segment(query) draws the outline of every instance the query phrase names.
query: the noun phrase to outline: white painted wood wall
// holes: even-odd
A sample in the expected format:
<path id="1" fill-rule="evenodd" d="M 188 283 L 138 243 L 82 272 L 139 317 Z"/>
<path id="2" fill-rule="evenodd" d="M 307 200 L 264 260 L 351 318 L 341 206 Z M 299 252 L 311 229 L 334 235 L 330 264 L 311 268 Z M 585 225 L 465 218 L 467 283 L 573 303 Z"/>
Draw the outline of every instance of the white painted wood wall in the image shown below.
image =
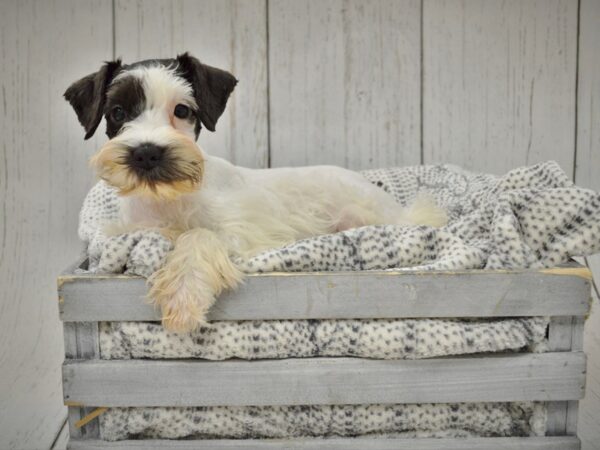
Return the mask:
<path id="1" fill-rule="evenodd" d="M 600 0 L 209 0 L 0 0 L 0 289 L 0 448 L 48 448 L 62 426 L 66 412 L 61 403 L 60 371 L 62 340 L 55 295 L 54 277 L 80 250 L 76 229 L 78 208 L 93 179 L 85 161 L 103 139 L 102 132 L 86 143 L 75 116 L 60 96 L 70 82 L 97 69 L 101 61 L 120 56 L 126 61 L 152 57 L 169 57 L 187 49 L 210 64 L 231 70 L 241 80 L 215 135 L 203 133 L 199 141 L 206 150 L 239 164 L 254 167 L 332 163 L 356 169 L 409 164 L 451 162 L 472 169 L 500 174 L 515 166 L 554 158 L 580 185 L 600 189 Z M 582 404 L 580 433 L 586 449 L 599 448 L 600 435 L 600 319 L 597 312 L 587 321 L 586 348 L 590 354 L 587 398 Z M 600 259 L 592 262 L 600 276 Z"/>

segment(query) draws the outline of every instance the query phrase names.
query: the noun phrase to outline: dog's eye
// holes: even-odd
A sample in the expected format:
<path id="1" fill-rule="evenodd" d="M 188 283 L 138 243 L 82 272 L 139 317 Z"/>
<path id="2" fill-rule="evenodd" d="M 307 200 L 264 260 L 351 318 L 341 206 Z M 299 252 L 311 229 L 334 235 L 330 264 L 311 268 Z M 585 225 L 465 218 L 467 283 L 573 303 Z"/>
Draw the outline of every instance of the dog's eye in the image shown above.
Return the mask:
<path id="1" fill-rule="evenodd" d="M 181 119 L 185 119 L 189 117 L 190 113 L 190 108 L 187 106 L 183 104 L 179 104 L 175 106 L 174 114 L 175 116 Z"/>
<path id="2" fill-rule="evenodd" d="M 116 122 L 122 122 L 125 120 L 126 116 L 125 112 L 123 108 L 119 106 L 115 106 L 111 111 L 110 114 L 112 119 Z"/>

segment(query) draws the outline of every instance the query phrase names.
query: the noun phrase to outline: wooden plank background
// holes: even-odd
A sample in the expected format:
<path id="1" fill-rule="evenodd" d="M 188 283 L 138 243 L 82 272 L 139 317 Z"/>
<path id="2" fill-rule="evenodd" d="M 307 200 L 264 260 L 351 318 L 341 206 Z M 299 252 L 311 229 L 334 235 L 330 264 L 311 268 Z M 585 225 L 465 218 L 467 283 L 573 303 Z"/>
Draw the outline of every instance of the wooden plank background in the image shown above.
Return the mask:
<path id="1" fill-rule="evenodd" d="M 0 394 L 0 448 L 48 448 L 62 425 L 66 412 L 61 400 L 60 365 L 63 358 L 61 326 L 57 319 L 56 272 L 76 256 L 81 246 L 76 235 L 78 211 L 86 191 L 94 183 L 87 168 L 87 160 L 102 139 L 102 135 L 87 142 L 83 142 L 83 133 L 71 109 L 61 97 L 69 82 L 93 70 L 102 61 L 112 57 L 111 29 L 112 16 L 110 3 L 103 0 L 83 0 L 75 2 L 61 0 L 19 1 L 2 2 L 0 9 L 0 46 L 3 58 L 0 67 L 0 231 Z"/>
<path id="2" fill-rule="evenodd" d="M 167 1 L 115 0 L 115 36 L 114 47 L 115 55 L 127 62 L 160 57 L 168 58 L 188 50 L 208 64 L 231 71 L 240 80 L 224 114 L 217 125 L 216 133 L 203 129 L 199 139 L 200 146 L 211 154 L 223 157 L 236 164 L 251 167 L 266 167 L 268 163 L 267 47 L 266 8 L 265 0 L 242 1 L 202 0 Z"/>
<path id="3" fill-rule="evenodd" d="M 575 125 L 577 30 L 577 2 L 569 0 L 524 1 L 520 0 L 489 1 L 424 0 L 423 25 L 423 163 L 453 162 L 469 169 L 502 174 L 514 167 L 555 158 L 567 172 L 572 169 L 574 157 Z"/>
<path id="4" fill-rule="evenodd" d="M 577 138 L 575 168 L 575 181 L 585 187 L 600 191 L 600 45 L 600 0 L 581 0 L 580 5 L 578 76 L 577 119 Z M 578 430 L 582 441 L 582 449 L 598 448 L 600 439 L 600 298 L 598 291 L 600 276 L 600 255 L 596 255 L 587 259 L 596 277 L 595 300 L 592 304 L 592 311 L 585 325 L 584 350 L 589 356 L 586 396 L 580 405 Z"/>
<path id="5" fill-rule="evenodd" d="M 77 213 L 83 197 L 94 180 L 85 162 L 104 137 L 102 132 L 86 143 L 75 116 L 60 96 L 70 82 L 97 69 L 101 61 L 120 56 L 127 62 L 140 58 L 170 56 L 187 49 L 208 63 L 231 70 L 241 80 L 216 133 L 203 132 L 199 142 L 207 151 L 251 167 L 330 163 L 357 169 L 396 165 L 447 162 L 498 174 L 519 165 L 554 159 L 582 185 L 600 190 L 600 30 L 600 2 L 596 0 L 364 0 L 3 0 L 0 6 L 0 46 L 3 62 L 0 68 L 0 287 L 0 379 L 4 382 L 0 394 L 0 448 L 48 448 L 67 414 L 61 404 L 60 371 L 62 340 L 55 301 L 55 276 L 81 248 L 76 235 Z M 588 396 L 582 404 L 580 433 L 585 448 L 593 448 L 600 438 L 600 399 L 597 394 L 600 384 L 600 336 L 589 324 L 600 322 L 595 312 L 586 325 L 586 350 L 591 353 Z M 600 270 L 600 259 L 589 262 Z"/>
<path id="6" fill-rule="evenodd" d="M 420 163 L 420 0 L 318 1 L 271 0 L 269 4 L 268 18 L 269 34 L 270 144 L 272 166 L 319 164 L 333 164 L 358 169 Z"/>

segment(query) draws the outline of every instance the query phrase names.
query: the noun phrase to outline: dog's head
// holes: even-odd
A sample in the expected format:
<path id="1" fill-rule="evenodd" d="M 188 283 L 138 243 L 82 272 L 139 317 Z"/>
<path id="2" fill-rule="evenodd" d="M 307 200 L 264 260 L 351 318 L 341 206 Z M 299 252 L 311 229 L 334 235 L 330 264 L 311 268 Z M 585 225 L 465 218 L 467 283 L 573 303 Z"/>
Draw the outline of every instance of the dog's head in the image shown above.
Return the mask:
<path id="1" fill-rule="evenodd" d="M 92 136 L 104 115 L 107 126 L 106 133 L 110 139 L 91 159 L 91 164 L 102 178 L 124 195 L 136 194 L 168 199 L 198 188 L 202 179 L 204 164 L 202 154 L 195 142 L 203 125 L 207 130 L 213 131 L 237 82 L 234 76 L 227 72 L 203 64 L 195 58 L 186 53 L 174 59 L 143 61 L 125 66 L 119 61 L 105 63 L 100 70 L 77 81 L 68 88 L 64 95 L 74 109 L 86 133 L 85 140 Z"/>

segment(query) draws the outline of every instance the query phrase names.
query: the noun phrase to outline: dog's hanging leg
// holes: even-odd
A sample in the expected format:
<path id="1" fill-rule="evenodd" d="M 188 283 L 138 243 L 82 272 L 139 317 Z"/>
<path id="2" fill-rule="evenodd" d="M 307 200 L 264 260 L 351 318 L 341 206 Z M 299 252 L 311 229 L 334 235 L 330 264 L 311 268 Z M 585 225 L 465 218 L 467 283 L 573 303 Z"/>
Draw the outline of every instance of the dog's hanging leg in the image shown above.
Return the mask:
<path id="1" fill-rule="evenodd" d="M 192 331 L 206 322 L 206 314 L 218 295 L 225 289 L 236 287 L 243 277 L 242 273 L 229 258 L 227 248 L 215 233 L 207 229 L 199 228 L 182 233 L 177 239 L 174 250 L 170 253 L 164 266 L 152 275 L 148 280 L 151 286 L 149 296 L 154 304 L 161 307 L 163 325 L 170 330 L 180 332 Z"/>

